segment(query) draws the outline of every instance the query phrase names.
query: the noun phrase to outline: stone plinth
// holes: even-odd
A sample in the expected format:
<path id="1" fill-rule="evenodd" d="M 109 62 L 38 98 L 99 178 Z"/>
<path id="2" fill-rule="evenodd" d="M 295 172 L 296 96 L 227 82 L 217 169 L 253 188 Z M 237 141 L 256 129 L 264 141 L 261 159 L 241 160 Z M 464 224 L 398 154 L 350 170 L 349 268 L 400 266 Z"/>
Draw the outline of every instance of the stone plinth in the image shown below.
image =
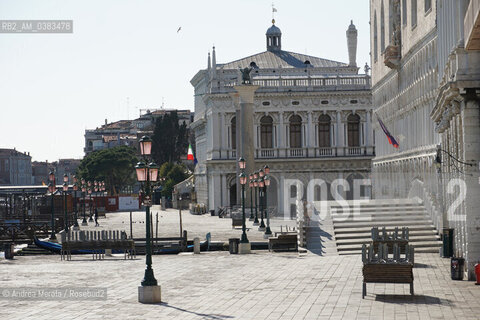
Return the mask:
<path id="1" fill-rule="evenodd" d="M 160 303 L 161 301 L 161 287 L 159 286 L 139 286 L 138 289 L 138 300 L 140 303 L 149 304 Z"/>
<path id="2" fill-rule="evenodd" d="M 250 254 L 251 252 L 251 246 L 250 242 L 246 243 L 239 243 L 239 254 Z"/>

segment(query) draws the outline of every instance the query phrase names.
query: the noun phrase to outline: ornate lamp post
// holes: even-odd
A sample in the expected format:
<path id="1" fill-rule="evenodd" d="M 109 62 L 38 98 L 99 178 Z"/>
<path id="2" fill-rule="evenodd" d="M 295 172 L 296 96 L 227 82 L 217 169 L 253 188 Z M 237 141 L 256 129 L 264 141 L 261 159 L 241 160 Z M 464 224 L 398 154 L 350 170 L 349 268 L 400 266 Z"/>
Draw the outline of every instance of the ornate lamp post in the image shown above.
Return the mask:
<path id="1" fill-rule="evenodd" d="M 86 187 L 86 183 L 84 179 L 81 180 L 81 185 L 83 197 L 83 217 L 82 226 L 87 226 L 88 224 L 85 213 L 86 213 L 86 191 L 87 191 Z"/>
<path id="2" fill-rule="evenodd" d="M 258 198 L 257 194 L 258 186 L 258 173 L 255 171 L 253 174 L 253 178 L 254 178 L 253 182 L 255 195 L 255 217 L 253 225 L 255 226 L 259 225 L 258 214 L 258 204 L 257 200 Z"/>
<path id="3" fill-rule="evenodd" d="M 260 231 L 265 231 L 264 214 L 263 206 L 264 204 L 263 200 L 264 196 L 264 181 L 263 176 L 264 178 L 264 172 L 262 168 L 259 172 L 259 200 L 260 208 L 261 220 L 260 225 L 258 229 Z"/>
<path id="4" fill-rule="evenodd" d="M 246 233 L 246 228 L 245 201 L 245 186 L 247 181 L 247 177 L 244 171 L 246 166 L 246 161 L 242 158 L 238 159 L 238 164 L 241 171 L 239 178 L 242 189 L 242 230 L 241 243 L 249 243 Z"/>
<path id="5" fill-rule="evenodd" d="M 105 185 L 105 181 L 102 181 L 101 186 L 102 195 L 103 201 L 103 205 L 105 209 L 105 213 L 106 211 L 106 199 L 105 192 L 106 188 Z"/>
<path id="6" fill-rule="evenodd" d="M 78 189 L 78 181 L 75 175 L 73 175 L 73 184 L 72 189 L 73 187 L 73 192 L 74 200 L 73 198 L 74 212 L 74 224 L 73 228 L 74 230 L 78 230 L 79 229 L 78 218 L 78 213 L 76 199 L 76 193 Z"/>
<path id="7" fill-rule="evenodd" d="M 267 224 L 264 236 L 267 238 L 271 236 L 272 234 L 272 232 L 270 228 L 270 218 L 268 212 L 267 193 L 267 188 L 270 184 L 270 179 L 268 175 L 265 175 L 263 181 L 264 179 L 264 199 L 265 207 L 264 205 L 265 215 L 267 220 Z"/>
<path id="8" fill-rule="evenodd" d="M 52 230 L 51 233 L 50 240 L 56 240 L 55 226 L 54 207 L 54 193 L 56 190 L 55 179 L 55 175 L 53 171 L 52 170 L 49 174 L 49 178 L 50 182 L 48 186 L 49 191 L 51 195 L 51 226 Z"/>
<path id="9" fill-rule="evenodd" d="M 69 229 L 68 228 L 67 206 L 67 197 L 66 197 L 68 189 L 68 175 L 66 174 L 64 174 L 63 181 L 64 181 L 63 185 L 64 201 L 64 223 L 65 233 L 68 233 Z"/>
<path id="10" fill-rule="evenodd" d="M 151 154 L 152 146 L 152 141 L 148 136 L 144 136 L 139 140 L 140 149 L 140 153 L 143 157 L 144 162 L 140 162 L 135 166 L 137 179 L 142 185 L 144 195 L 144 204 L 146 208 L 146 215 L 145 219 L 146 231 L 146 267 L 144 277 L 139 288 L 139 301 L 143 303 L 155 303 L 161 301 L 161 290 L 157 283 L 152 267 L 152 260 L 150 220 L 151 192 L 150 182 L 157 182 L 159 167 L 152 161 L 147 166 Z"/>
<path id="11" fill-rule="evenodd" d="M 254 188 L 253 181 L 253 174 L 251 174 L 249 175 L 249 179 L 250 197 L 250 215 L 249 220 L 252 221 L 254 220 L 253 205 L 253 186 Z"/>
<path id="12" fill-rule="evenodd" d="M 91 181 L 88 181 L 88 185 L 89 203 L 89 212 L 90 210 L 89 217 L 89 222 L 93 222 L 92 213 L 93 215 L 92 208 L 92 185 Z"/>

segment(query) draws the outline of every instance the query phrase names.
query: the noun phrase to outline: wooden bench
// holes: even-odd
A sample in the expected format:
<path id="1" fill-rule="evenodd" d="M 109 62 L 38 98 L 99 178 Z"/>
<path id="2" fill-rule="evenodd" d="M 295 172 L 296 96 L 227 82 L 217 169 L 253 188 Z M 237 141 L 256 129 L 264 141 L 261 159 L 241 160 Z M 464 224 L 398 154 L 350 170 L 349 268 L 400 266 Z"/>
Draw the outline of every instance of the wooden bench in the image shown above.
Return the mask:
<path id="1" fill-rule="evenodd" d="M 410 294 L 413 295 L 414 293 L 414 285 L 413 268 L 413 264 L 409 263 L 401 264 L 392 264 L 372 263 L 364 264 L 362 271 L 363 273 L 363 283 L 362 298 L 364 298 L 367 292 L 366 289 L 366 283 L 403 283 L 410 284 Z"/>
<path id="2" fill-rule="evenodd" d="M 135 242 L 131 239 L 127 239 L 126 231 L 112 230 L 104 230 L 100 231 L 70 231 L 67 233 L 61 233 L 62 248 L 61 249 L 61 260 L 71 260 L 71 256 L 72 252 L 82 250 L 93 254 L 93 259 L 100 259 L 104 258 L 106 250 L 113 250 L 122 251 L 124 254 L 124 258 L 127 259 L 127 255 L 132 260 L 135 256 Z"/>
<path id="3" fill-rule="evenodd" d="M 405 239 L 393 240 L 386 240 L 382 241 L 378 240 L 373 241 L 368 247 L 364 244 L 362 247 L 362 257 L 363 267 L 362 269 L 363 277 L 362 300 L 367 293 L 366 288 L 367 283 L 394 283 L 410 284 L 410 292 L 412 296 L 414 293 L 413 281 L 414 281 L 413 273 L 414 259 L 414 248 L 406 243 Z M 389 257 L 392 252 L 393 256 Z"/>
<path id="4" fill-rule="evenodd" d="M 294 251 L 298 251 L 298 249 L 297 234 L 281 234 L 276 237 L 270 237 L 269 240 L 269 251 L 274 251 L 276 247 L 278 251 L 278 248 L 286 249 L 288 252 L 292 247 Z"/>

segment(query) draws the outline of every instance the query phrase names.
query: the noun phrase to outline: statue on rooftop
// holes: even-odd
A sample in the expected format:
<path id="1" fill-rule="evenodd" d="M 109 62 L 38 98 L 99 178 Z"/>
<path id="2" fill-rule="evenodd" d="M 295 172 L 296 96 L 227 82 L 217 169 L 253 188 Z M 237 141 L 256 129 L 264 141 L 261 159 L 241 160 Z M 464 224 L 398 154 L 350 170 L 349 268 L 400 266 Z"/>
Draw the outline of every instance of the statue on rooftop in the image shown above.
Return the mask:
<path id="1" fill-rule="evenodd" d="M 242 84 L 251 84 L 250 72 L 251 72 L 253 68 L 244 67 L 246 68 L 242 69 L 240 67 L 240 71 L 242 74 Z"/>

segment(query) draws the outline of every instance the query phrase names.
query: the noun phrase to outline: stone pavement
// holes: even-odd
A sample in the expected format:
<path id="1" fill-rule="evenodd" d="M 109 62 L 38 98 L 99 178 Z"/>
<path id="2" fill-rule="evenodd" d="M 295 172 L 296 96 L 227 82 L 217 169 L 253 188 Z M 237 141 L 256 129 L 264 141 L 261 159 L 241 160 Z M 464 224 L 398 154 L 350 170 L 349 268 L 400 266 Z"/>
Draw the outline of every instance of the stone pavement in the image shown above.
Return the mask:
<path id="1" fill-rule="evenodd" d="M 204 241 L 206 233 L 210 232 L 212 237 L 212 241 L 221 241 L 228 242 L 228 238 L 240 238 L 242 231 L 240 226 L 232 230 L 232 220 L 229 218 L 220 218 L 209 214 L 201 215 L 191 215 L 188 210 L 182 210 L 182 220 L 183 230 L 187 230 L 188 234 L 188 240 L 197 237 Z M 156 217 L 158 212 L 158 237 L 172 237 L 180 235 L 179 211 L 175 209 L 160 210 L 160 206 L 152 206 L 153 233 L 154 237 L 156 233 Z M 95 222 L 90 222 L 87 227 L 80 226 L 81 230 L 125 230 L 129 236 L 130 232 L 130 216 L 129 212 L 106 213 L 106 219 L 100 218 L 98 220 L 101 227 L 95 227 Z M 133 231 L 134 238 L 145 238 L 145 211 L 132 211 Z M 258 226 L 252 226 L 253 222 L 247 220 L 247 235 L 250 241 L 268 241 L 263 236 L 263 232 L 258 231 Z M 284 229 L 287 224 L 291 228 L 296 227 L 296 220 L 284 220 L 279 218 L 271 219 L 271 226 L 272 232 L 279 231 L 281 225 Z M 81 218 L 78 223 L 81 224 Z"/>
<path id="2" fill-rule="evenodd" d="M 449 259 L 443 259 L 434 254 L 420 254 L 416 256 L 417 266 L 414 270 L 416 296 L 410 296 L 408 285 L 398 284 L 367 284 L 367 297 L 362 300 L 361 295 L 362 280 L 360 256 L 322 256 L 311 253 L 299 255 L 295 253 L 269 253 L 265 251 L 256 251 L 250 255 L 230 255 L 226 252 L 211 252 L 198 255 L 189 254 L 153 256 L 153 265 L 156 277 L 162 288 L 163 303 L 156 305 L 142 305 L 137 302 L 137 287 L 142 279 L 145 266 L 144 256 L 132 261 L 125 261 L 118 256 L 101 261 L 92 261 L 90 256 L 74 256 L 71 262 L 60 261 L 59 256 L 34 256 L 16 257 L 14 261 L 0 260 L 0 314 L 2 319 L 188 319 L 406 319 L 441 319 L 445 318 L 478 319 L 480 314 L 480 287 L 471 282 L 449 280 Z M 107 300 L 91 301 L 44 301 L 8 300 L 1 298 L 4 288 L 26 287 L 108 287 Z"/>

